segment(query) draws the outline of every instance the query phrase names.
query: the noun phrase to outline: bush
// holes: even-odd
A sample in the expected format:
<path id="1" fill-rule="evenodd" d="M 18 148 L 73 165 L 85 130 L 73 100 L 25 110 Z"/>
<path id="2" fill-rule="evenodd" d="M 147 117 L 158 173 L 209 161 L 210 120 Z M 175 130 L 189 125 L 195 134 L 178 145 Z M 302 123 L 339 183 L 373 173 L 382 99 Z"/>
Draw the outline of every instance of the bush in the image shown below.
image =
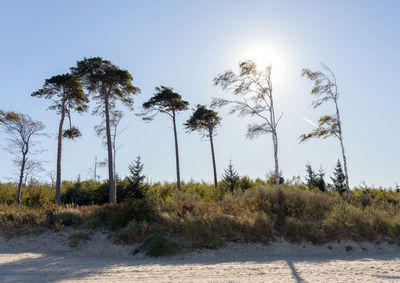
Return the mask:
<path id="1" fill-rule="evenodd" d="M 133 251 L 133 256 L 140 252 L 144 253 L 151 257 L 163 257 L 176 255 L 182 251 L 182 247 L 178 243 L 171 239 L 157 234 L 153 234 L 146 238 L 142 245 L 137 248 Z"/>
<path id="2" fill-rule="evenodd" d="M 149 222 L 155 219 L 156 213 L 147 200 L 148 199 L 135 199 L 133 200 L 129 200 L 121 204 L 115 206 L 112 211 L 110 215 L 110 228 L 113 230 L 117 230 L 125 226 L 130 222 L 134 220 L 141 222 L 141 221 L 145 221 Z"/>

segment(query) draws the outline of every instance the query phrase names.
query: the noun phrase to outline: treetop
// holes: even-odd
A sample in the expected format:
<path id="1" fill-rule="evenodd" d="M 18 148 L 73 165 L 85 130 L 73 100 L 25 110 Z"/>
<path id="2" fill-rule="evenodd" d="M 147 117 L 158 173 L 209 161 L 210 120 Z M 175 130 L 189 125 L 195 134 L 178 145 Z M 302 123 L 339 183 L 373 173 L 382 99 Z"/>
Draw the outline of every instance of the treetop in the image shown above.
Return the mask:
<path id="1" fill-rule="evenodd" d="M 173 88 L 168 87 L 164 86 L 155 87 L 155 91 L 153 95 L 147 102 L 143 103 L 143 108 L 148 111 L 139 115 L 143 116 L 147 116 L 142 119 L 147 120 L 151 120 L 159 112 L 165 113 L 172 117 L 175 112 L 187 110 L 188 108 L 189 102 L 182 100 L 181 94 L 174 92 Z M 157 112 L 152 115 L 148 116 L 149 113 L 155 111 Z"/>
<path id="2" fill-rule="evenodd" d="M 186 121 L 184 125 L 187 131 L 190 132 L 197 131 L 195 130 L 202 131 L 207 131 L 207 135 L 209 131 L 213 131 L 220 123 L 221 118 L 219 117 L 217 112 L 211 109 L 206 109 L 208 108 L 204 105 L 197 105 L 191 117 Z"/>

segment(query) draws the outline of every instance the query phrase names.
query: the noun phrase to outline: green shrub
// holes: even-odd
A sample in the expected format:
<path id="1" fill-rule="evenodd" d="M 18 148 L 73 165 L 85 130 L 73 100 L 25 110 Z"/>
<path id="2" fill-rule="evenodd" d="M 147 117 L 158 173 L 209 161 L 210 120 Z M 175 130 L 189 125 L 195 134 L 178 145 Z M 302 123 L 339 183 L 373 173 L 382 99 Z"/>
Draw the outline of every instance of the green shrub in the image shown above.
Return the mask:
<path id="1" fill-rule="evenodd" d="M 143 244 L 141 245 L 133 251 L 133 255 L 134 255 L 140 252 L 144 253 L 151 257 L 166 257 L 176 255 L 182 251 L 182 247 L 178 243 L 171 239 L 157 234 L 153 234 L 148 237 L 144 240 Z"/>
<path id="2" fill-rule="evenodd" d="M 155 219 L 156 213 L 147 200 L 148 199 L 132 199 L 134 200 L 129 200 L 121 204 L 115 206 L 112 211 L 110 215 L 110 226 L 112 230 L 116 230 L 121 228 L 125 226 L 130 222 L 134 220 L 141 222 L 141 221 L 145 221 L 149 222 Z"/>

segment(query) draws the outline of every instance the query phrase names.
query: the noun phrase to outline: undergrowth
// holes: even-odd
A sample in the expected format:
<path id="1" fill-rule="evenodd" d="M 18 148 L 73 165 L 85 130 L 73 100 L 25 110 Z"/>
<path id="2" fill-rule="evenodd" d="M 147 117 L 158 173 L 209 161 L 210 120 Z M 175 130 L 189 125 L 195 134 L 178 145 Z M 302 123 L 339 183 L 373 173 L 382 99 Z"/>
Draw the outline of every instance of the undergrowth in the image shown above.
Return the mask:
<path id="1" fill-rule="evenodd" d="M 0 232 L 9 237 L 31 233 L 39 233 L 46 229 L 61 230 L 67 227 L 94 230 L 98 229 L 111 231 L 115 243 L 129 245 L 146 242 L 152 234 L 169 239 L 177 239 L 184 247 L 216 249 L 224 246 L 226 242 L 255 242 L 268 243 L 279 237 L 297 243 L 306 241 L 316 244 L 321 244 L 343 240 L 364 241 L 383 241 L 400 244 L 400 194 L 389 190 L 367 189 L 356 189 L 352 191 L 352 203 L 348 204 L 342 196 L 333 191 L 324 192 L 308 189 L 304 186 L 290 185 L 282 185 L 282 201 L 279 205 L 276 187 L 253 182 L 248 189 L 231 192 L 222 186 L 216 190 L 210 185 L 198 183 L 187 183 L 182 185 L 182 194 L 179 200 L 175 184 L 155 184 L 147 187 L 144 199 L 128 199 L 117 205 L 104 204 L 88 205 L 65 204 L 59 207 L 39 197 L 34 197 L 34 192 L 25 192 L 26 199 L 25 204 L 19 207 L 8 201 L 0 201 Z M 0 197 L 9 196 L 6 192 L 7 187 L 3 184 L 0 188 Z M 44 192 L 40 190 L 36 188 L 36 192 Z"/>

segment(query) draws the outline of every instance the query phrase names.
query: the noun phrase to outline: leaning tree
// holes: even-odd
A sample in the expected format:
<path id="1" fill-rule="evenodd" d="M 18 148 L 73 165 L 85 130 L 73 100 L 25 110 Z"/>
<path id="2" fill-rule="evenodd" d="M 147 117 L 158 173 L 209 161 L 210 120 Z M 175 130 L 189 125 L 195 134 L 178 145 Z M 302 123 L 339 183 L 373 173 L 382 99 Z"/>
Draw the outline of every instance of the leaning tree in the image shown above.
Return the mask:
<path id="1" fill-rule="evenodd" d="M 16 200 L 17 204 L 19 205 L 21 201 L 21 193 L 24 177 L 27 171 L 27 164 L 32 160 L 30 155 L 37 153 L 34 149 L 36 143 L 35 138 L 41 135 L 44 135 L 43 131 L 45 127 L 42 122 L 33 120 L 29 115 L 12 112 L 2 112 L 0 122 L 0 126 L 4 127 L 5 131 L 9 138 L 9 144 L 6 150 L 15 156 L 14 162 L 19 168 L 19 178 L 17 195 Z"/>
<path id="2" fill-rule="evenodd" d="M 105 117 L 105 124 L 107 145 L 108 157 L 109 189 L 109 203 L 116 203 L 116 188 L 114 178 L 112 137 L 110 123 L 110 111 L 116 108 L 118 100 L 130 109 L 133 109 L 133 96 L 141 91 L 132 84 L 133 77 L 128 71 L 120 68 L 109 61 L 99 57 L 85 58 L 81 61 L 78 61 L 75 67 L 71 68 L 73 73 L 79 76 L 85 88 L 90 92 L 97 103 L 97 106 L 92 113 Z"/>
<path id="3" fill-rule="evenodd" d="M 213 168 L 214 180 L 214 186 L 216 189 L 218 184 L 217 177 L 216 166 L 214 149 L 213 138 L 216 134 L 216 128 L 220 123 L 221 118 L 219 117 L 217 112 L 213 110 L 207 108 L 203 105 L 197 105 L 197 106 L 192 115 L 186 122 L 184 125 L 188 132 L 199 131 L 202 137 L 208 137 L 210 141 Z"/>
<path id="4" fill-rule="evenodd" d="M 188 109 L 189 102 L 182 100 L 181 95 L 173 91 L 173 89 L 165 86 L 155 87 L 155 93 L 148 101 L 143 104 L 144 112 L 138 115 L 143 116 L 142 120 L 148 121 L 152 121 L 158 113 L 163 113 L 167 115 L 172 119 L 173 125 L 175 145 L 176 167 L 177 180 L 178 196 L 180 197 L 181 188 L 180 179 L 179 156 L 178 144 L 176 124 L 176 116 L 177 112 L 183 111 Z"/>
<path id="5" fill-rule="evenodd" d="M 314 109 L 329 101 L 333 101 L 335 108 L 335 113 L 332 115 L 325 115 L 320 117 L 317 127 L 310 133 L 301 135 L 300 138 L 300 142 L 303 142 L 311 138 L 321 138 L 334 137 L 338 139 L 341 147 L 343 161 L 345 173 L 345 177 L 347 196 L 347 200 L 350 204 L 351 199 L 347 166 L 347 161 L 344 147 L 342 127 L 338 103 L 339 93 L 335 75 L 334 74 L 329 67 L 323 64 L 326 74 L 320 71 L 314 72 L 308 69 L 302 69 L 302 76 L 305 76 L 312 81 L 314 85 L 311 91 L 311 95 L 318 97 L 313 103 Z"/>
<path id="6" fill-rule="evenodd" d="M 247 138 L 254 138 L 260 135 L 267 134 L 271 134 L 274 148 L 275 174 L 275 179 L 279 200 L 281 200 L 280 179 L 280 174 L 278 158 L 278 145 L 277 128 L 280 118 L 276 119 L 274 105 L 271 72 L 272 67 L 269 66 L 262 70 L 258 70 L 256 63 L 249 61 L 239 62 L 239 74 L 230 70 L 223 73 L 214 78 L 214 86 L 220 86 L 223 90 L 230 89 L 233 91 L 234 99 L 214 98 L 210 106 L 214 107 L 231 106 L 230 114 L 238 113 L 239 116 L 252 116 L 260 119 L 260 123 L 253 123 L 248 125 L 247 134 Z"/>
<path id="7" fill-rule="evenodd" d="M 43 87 L 37 91 L 32 93 L 30 96 L 48 99 L 53 102 L 49 108 L 51 110 L 55 110 L 60 117 L 58 132 L 57 162 L 56 177 L 56 201 L 59 206 L 61 203 L 61 190 L 62 144 L 63 138 L 74 139 L 81 135 L 79 129 L 73 126 L 71 120 L 71 111 L 75 111 L 81 113 L 87 110 L 89 100 L 83 91 L 81 82 L 80 82 L 79 77 L 73 74 L 65 73 L 67 74 L 57 75 L 45 80 Z M 67 115 L 69 122 L 69 128 L 64 131 L 64 123 Z"/>

